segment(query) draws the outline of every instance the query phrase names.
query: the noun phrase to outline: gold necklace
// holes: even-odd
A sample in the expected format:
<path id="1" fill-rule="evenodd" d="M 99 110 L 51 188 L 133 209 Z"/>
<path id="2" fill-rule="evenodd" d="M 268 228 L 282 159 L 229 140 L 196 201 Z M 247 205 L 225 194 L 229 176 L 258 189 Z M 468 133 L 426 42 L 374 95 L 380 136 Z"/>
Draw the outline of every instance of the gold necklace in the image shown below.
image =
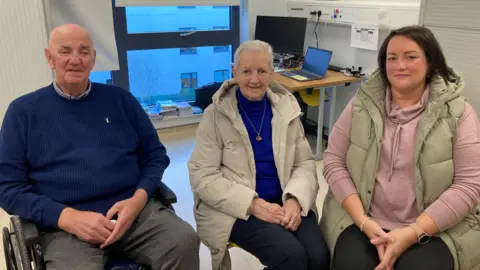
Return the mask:
<path id="1" fill-rule="evenodd" d="M 263 113 L 260 128 L 258 132 L 257 130 L 251 121 L 246 113 L 246 112 L 243 108 L 241 104 L 241 102 L 239 102 L 240 107 L 242 111 L 246 117 L 252 127 L 257 134 L 256 139 L 257 142 L 261 142 L 263 139 L 261 135 L 260 134 L 263 126 L 264 118 L 266 110 L 266 98 L 264 104 L 264 109 Z"/>

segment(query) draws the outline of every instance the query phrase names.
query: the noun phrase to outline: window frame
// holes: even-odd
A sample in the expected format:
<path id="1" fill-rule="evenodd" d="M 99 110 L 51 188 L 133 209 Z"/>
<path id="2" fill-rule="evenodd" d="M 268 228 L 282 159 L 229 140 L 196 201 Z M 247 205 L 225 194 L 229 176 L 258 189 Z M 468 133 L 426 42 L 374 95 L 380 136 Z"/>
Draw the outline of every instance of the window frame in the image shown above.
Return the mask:
<path id="1" fill-rule="evenodd" d="M 185 89 L 194 88 L 198 87 L 198 73 L 196 72 L 185 72 L 180 74 L 181 84 L 181 89 Z M 183 81 L 184 79 L 188 79 L 188 87 L 183 87 Z M 188 78 L 184 78 L 184 75 L 187 75 Z"/>
<path id="2" fill-rule="evenodd" d="M 214 70 L 214 80 L 216 83 L 223 82 L 226 80 L 228 80 L 230 75 L 230 70 Z M 221 72 L 221 75 L 222 79 L 218 81 L 215 78 L 215 74 L 217 74 L 217 72 Z"/>
<path id="3" fill-rule="evenodd" d="M 117 47 L 119 63 L 119 70 L 111 71 L 111 78 L 114 84 L 130 91 L 128 59 L 127 58 L 127 52 L 131 50 L 149 50 L 175 48 L 183 48 L 217 46 L 232 46 L 231 57 L 231 62 L 233 62 L 234 54 L 240 43 L 240 6 L 230 6 L 230 30 L 192 31 L 195 33 L 188 35 L 183 35 L 188 32 L 139 33 L 128 34 L 127 28 L 126 7 L 116 7 L 113 0 L 113 14 L 115 35 L 117 42 Z M 160 63 L 164 65 L 170 63 Z"/>

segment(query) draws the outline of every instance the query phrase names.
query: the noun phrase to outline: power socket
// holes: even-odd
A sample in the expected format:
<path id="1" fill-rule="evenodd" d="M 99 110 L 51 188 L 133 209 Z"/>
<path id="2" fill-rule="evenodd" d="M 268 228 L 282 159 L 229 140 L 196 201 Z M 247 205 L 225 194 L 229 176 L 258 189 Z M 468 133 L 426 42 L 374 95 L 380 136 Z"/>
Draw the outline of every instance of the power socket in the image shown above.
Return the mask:
<path id="1" fill-rule="evenodd" d="M 310 15 L 317 15 L 319 18 L 322 14 L 322 11 L 320 10 L 317 11 L 313 10 L 314 11 L 310 11 Z"/>

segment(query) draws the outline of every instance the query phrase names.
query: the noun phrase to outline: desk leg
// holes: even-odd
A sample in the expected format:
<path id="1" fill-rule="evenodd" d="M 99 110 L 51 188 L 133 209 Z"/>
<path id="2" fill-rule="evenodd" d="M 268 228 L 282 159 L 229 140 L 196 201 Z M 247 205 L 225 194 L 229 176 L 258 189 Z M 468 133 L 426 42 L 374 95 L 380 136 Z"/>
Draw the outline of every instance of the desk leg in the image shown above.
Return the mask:
<path id="1" fill-rule="evenodd" d="M 335 123 L 336 104 L 336 100 L 337 90 L 335 85 L 333 88 L 332 86 L 331 96 L 329 101 L 330 109 L 329 122 L 328 131 L 328 135 L 330 135 L 332 131 L 333 127 Z"/>
<path id="2" fill-rule="evenodd" d="M 320 88 L 319 91 L 320 91 L 319 96 L 319 106 L 318 110 L 317 129 L 316 152 L 315 157 L 316 160 L 322 160 L 323 158 L 323 117 L 324 113 L 325 97 L 325 88 Z"/>

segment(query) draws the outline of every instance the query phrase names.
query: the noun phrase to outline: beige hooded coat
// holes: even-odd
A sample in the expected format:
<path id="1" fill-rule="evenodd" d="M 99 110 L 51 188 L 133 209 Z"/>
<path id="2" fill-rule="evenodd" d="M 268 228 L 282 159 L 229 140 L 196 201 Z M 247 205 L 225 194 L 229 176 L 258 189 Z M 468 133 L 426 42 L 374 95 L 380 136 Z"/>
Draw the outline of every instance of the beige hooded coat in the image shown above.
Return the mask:
<path id="1" fill-rule="evenodd" d="M 213 102 L 205 111 L 197 132 L 195 148 L 188 163 L 191 185 L 194 195 L 194 213 L 197 225 L 197 231 L 202 242 L 210 249 L 212 257 L 212 265 L 214 270 L 222 270 L 231 269 L 230 258 L 227 251 L 227 245 L 234 222 L 238 219 L 245 220 L 249 218 L 248 209 L 252 200 L 256 195 L 256 172 L 254 155 L 247 131 L 237 108 L 237 101 L 235 93 L 238 87 L 234 79 L 225 82 L 213 97 Z M 315 206 L 315 201 L 319 187 L 314 157 L 305 136 L 300 120 L 301 111 L 294 96 L 277 83 L 272 83 L 267 91 L 267 95 L 272 107 L 273 117 L 271 122 L 272 126 L 272 141 L 275 163 L 283 192 L 284 202 L 287 194 L 295 196 L 298 200 L 302 208 L 302 216 L 306 216 L 310 209 L 317 213 Z"/>

